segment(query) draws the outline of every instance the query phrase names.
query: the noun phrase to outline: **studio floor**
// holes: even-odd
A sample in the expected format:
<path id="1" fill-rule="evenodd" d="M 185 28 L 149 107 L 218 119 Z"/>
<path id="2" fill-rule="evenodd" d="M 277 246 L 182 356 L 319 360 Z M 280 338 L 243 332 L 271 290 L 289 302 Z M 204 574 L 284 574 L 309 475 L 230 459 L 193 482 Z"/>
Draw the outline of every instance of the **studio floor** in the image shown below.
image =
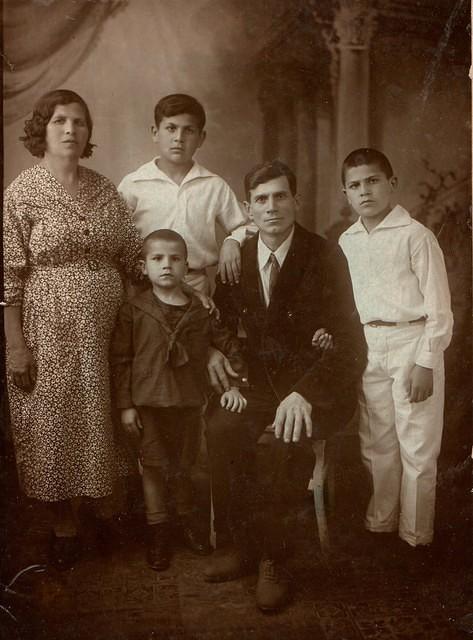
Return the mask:
<path id="1" fill-rule="evenodd" d="M 2 611 L 0 618 L 5 640 L 29 639 L 42 640 L 204 640 L 208 639 L 355 640 L 459 640 L 468 638 L 466 618 L 473 610 L 473 581 L 470 570 L 471 553 L 469 473 L 464 464 L 444 469 L 439 475 L 436 538 L 430 553 L 420 561 L 394 538 L 375 542 L 363 531 L 362 518 L 367 492 L 365 478 L 356 454 L 356 442 L 347 442 L 336 464 L 336 500 L 330 515 L 331 554 L 327 558 L 320 553 L 311 494 L 293 510 L 291 554 L 287 564 L 293 581 L 292 602 L 279 614 L 265 615 L 256 609 L 254 599 L 256 575 L 223 584 L 207 584 L 201 575 L 205 560 L 177 546 L 170 570 L 158 573 L 149 570 L 144 559 L 142 515 L 138 510 L 121 519 L 119 528 L 105 549 L 97 547 L 94 524 L 89 517 L 84 520 L 84 552 L 81 561 L 71 570 L 60 573 L 48 567 L 42 573 L 31 571 L 18 578 L 13 588 L 22 595 L 4 594 L 1 602 L 9 612 Z M 48 519 L 42 508 L 18 495 L 14 474 L 8 472 L 7 479 L 9 499 L 3 519 L 6 547 L 1 569 L 2 582 L 7 583 L 22 569 L 33 564 L 47 564 Z"/>

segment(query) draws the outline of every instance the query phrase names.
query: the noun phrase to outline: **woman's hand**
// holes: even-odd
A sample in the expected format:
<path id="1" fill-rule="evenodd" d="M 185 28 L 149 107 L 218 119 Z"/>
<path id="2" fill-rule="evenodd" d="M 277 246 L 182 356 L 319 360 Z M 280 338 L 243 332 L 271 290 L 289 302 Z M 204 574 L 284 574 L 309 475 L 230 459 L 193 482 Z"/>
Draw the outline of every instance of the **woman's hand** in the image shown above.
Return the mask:
<path id="1" fill-rule="evenodd" d="M 238 388 L 232 387 L 231 389 L 223 393 L 221 397 L 220 402 L 221 407 L 232 412 L 236 412 L 241 413 L 245 409 L 247 405 L 247 401 L 244 397 L 240 392 Z"/>
<path id="2" fill-rule="evenodd" d="M 32 391 L 35 385 L 37 374 L 36 363 L 30 350 L 25 346 L 21 346 L 21 347 L 9 348 L 8 363 L 8 370 L 12 378 L 14 385 L 26 392 Z"/>

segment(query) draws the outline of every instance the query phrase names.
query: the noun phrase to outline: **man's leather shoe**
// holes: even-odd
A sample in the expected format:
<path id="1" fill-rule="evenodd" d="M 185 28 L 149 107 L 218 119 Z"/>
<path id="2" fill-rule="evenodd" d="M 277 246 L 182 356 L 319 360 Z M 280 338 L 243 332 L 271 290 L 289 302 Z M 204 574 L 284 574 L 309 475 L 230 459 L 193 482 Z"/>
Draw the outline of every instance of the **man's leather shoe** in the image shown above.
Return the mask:
<path id="1" fill-rule="evenodd" d="M 50 562 L 57 570 L 62 571 L 70 569 L 79 559 L 81 551 L 80 541 L 77 535 L 68 537 L 57 536 L 53 533 L 50 546 Z"/>
<path id="2" fill-rule="evenodd" d="M 234 580 L 248 572 L 248 561 L 235 546 L 229 545 L 214 551 L 204 571 L 204 579 L 208 582 L 222 582 Z"/>
<path id="3" fill-rule="evenodd" d="M 264 612 L 273 612 L 279 610 L 287 603 L 289 595 L 289 582 L 287 578 L 283 573 L 281 567 L 272 559 L 266 558 L 261 560 L 259 567 L 258 578 L 256 590 L 256 601 L 258 608 Z"/>
<path id="4" fill-rule="evenodd" d="M 182 521 L 180 527 L 182 538 L 187 547 L 197 555 L 205 556 L 210 554 L 212 550 L 209 541 L 209 535 L 200 530 L 191 523 L 187 521 Z"/>
<path id="5" fill-rule="evenodd" d="M 150 525 L 148 528 L 147 556 L 147 561 L 150 568 L 156 571 L 162 571 L 167 569 L 170 565 L 171 553 L 170 543 L 169 526 L 167 522 L 154 525 Z"/>

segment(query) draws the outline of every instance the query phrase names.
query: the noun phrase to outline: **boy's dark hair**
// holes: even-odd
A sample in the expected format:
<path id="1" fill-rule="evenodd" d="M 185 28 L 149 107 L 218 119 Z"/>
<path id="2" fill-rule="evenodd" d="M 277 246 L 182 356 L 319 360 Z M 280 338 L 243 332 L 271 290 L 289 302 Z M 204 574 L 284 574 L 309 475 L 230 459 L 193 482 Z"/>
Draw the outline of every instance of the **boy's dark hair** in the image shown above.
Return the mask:
<path id="1" fill-rule="evenodd" d="M 297 194 L 297 180 L 295 175 L 287 165 L 278 160 L 272 160 L 257 165 L 250 170 L 246 175 L 244 179 L 244 185 L 246 197 L 249 203 L 251 197 L 250 192 L 258 186 L 278 177 L 285 176 L 287 177 L 290 189 L 293 196 Z"/>
<path id="2" fill-rule="evenodd" d="M 176 242 L 181 244 L 183 248 L 184 252 L 184 256 L 187 261 L 188 254 L 187 246 L 185 241 L 183 237 L 178 233 L 170 229 L 159 229 L 150 233 L 144 238 L 141 249 L 140 254 L 142 259 L 145 259 L 147 254 L 149 244 L 153 241 L 157 240 L 161 240 L 169 242 Z"/>
<path id="3" fill-rule="evenodd" d="M 342 165 L 341 175 L 342 183 L 345 186 L 345 176 L 348 169 L 367 164 L 374 164 L 378 166 L 381 171 L 385 174 L 388 179 L 392 177 L 394 174 L 391 164 L 386 156 L 381 152 L 372 148 L 360 148 L 353 151 L 347 156 Z"/>
<path id="4" fill-rule="evenodd" d="M 42 95 L 34 106 L 33 111 L 32 118 L 25 121 L 24 129 L 25 135 L 19 138 L 32 155 L 38 157 L 43 157 L 46 149 L 46 127 L 58 105 L 65 105 L 77 103 L 83 108 L 88 129 L 89 136 L 81 157 L 91 157 L 94 145 L 90 141 L 92 133 L 93 125 L 89 109 L 85 101 L 75 92 L 68 90 L 55 90 Z"/>
<path id="5" fill-rule="evenodd" d="M 159 127 L 160 123 L 164 117 L 170 117 L 181 114 L 188 114 L 192 115 L 196 118 L 198 127 L 201 132 L 205 128 L 206 116 L 205 111 L 200 102 L 191 96 L 184 94 L 172 94 L 162 98 L 156 105 L 154 111 L 154 116 L 156 127 Z"/>

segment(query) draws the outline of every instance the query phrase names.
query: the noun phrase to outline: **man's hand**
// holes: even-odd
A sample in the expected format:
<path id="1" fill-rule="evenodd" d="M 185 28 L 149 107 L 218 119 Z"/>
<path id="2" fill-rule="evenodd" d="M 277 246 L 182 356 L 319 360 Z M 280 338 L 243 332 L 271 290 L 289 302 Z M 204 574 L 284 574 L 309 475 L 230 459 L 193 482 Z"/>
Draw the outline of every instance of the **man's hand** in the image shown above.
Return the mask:
<path id="1" fill-rule="evenodd" d="M 247 405 L 247 401 L 243 395 L 240 392 L 238 388 L 235 387 L 223 393 L 221 397 L 220 402 L 221 407 L 232 412 L 236 412 L 241 413 L 245 409 Z"/>
<path id="2" fill-rule="evenodd" d="M 140 434 L 143 428 L 139 415 L 138 411 L 133 407 L 125 409 L 121 410 L 121 423 L 126 433 L 133 438 L 138 440 L 140 438 Z"/>
<path id="3" fill-rule="evenodd" d="M 316 330 L 312 339 L 312 346 L 317 348 L 323 351 L 326 351 L 333 348 L 333 339 L 332 335 L 328 333 L 326 329 L 321 328 Z"/>
<path id="4" fill-rule="evenodd" d="M 411 371 L 408 382 L 409 382 L 409 400 L 413 403 L 422 402 L 432 395 L 433 391 L 433 370 L 416 364 Z"/>
<path id="5" fill-rule="evenodd" d="M 311 414 L 312 408 L 311 404 L 306 401 L 303 396 L 296 392 L 292 392 L 279 404 L 273 425 L 276 439 L 283 436 L 285 442 L 298 442 L 300 439 L 302 428 L 305 427 L 307 437 L 311 437 L 312 433 L 312 425 Z"/>
<path id="6" fill-rule="evenodd" d="M 220 394 L 224 392 L 229 391 L 232 386 L 229 381 L 229 376 L 231 377 L 238 378 L 238 373 L 234 371 L 228 359 L 217 349 L 213 347 L 209 347 L 207 366 L 210 382 L 215 391 Z"/>
<path id="7" fill-rule="evenodd" d="M 231 284 L 237 284 L 239 281 L 241 270 L 241 252 L 239 242 L 233 239 L 226 239 L 222 244 L 219 256 L 218 271 L 221 281 L 225 284 L 227 281 Z"/>
<path id="8" fill-rule="evenodd" d="M 21 347 L 15 348 L 10 348 L 8 359 L 8 370 L 12 377 L 13 382 L 16 386 L 24 391 L 29 392 L 33 390 L 36 382 L 37 372 L 36 364 L 30 350 L 25 346 Z"/>

